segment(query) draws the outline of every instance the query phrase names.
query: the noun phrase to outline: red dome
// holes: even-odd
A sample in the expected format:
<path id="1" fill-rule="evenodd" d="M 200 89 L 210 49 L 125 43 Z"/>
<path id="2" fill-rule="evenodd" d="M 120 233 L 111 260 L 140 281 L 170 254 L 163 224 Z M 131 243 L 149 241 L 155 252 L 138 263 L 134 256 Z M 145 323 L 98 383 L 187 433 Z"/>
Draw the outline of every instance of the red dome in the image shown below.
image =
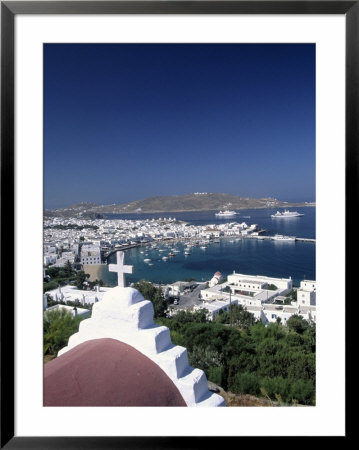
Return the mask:
<path id="1" fill-rule="evenodd" d="M 44 406 L 186 406 L 184 399 L 172 381 L 162 369 L 151 360 L 134 348 L 114 339 L 105 338 L 87 341 L 77 346 L 48 363 L 44 367 Z"/>

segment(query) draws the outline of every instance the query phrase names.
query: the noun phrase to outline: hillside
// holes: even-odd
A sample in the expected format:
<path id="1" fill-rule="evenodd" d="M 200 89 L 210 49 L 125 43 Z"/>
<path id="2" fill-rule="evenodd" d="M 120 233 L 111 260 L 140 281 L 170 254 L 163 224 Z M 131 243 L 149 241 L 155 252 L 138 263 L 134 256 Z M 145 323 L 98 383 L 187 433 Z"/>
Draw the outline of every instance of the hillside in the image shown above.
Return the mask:
<path id="1" fill-rule="evenodd" d="M 102 214 L 121 213 L 141 213 L 198 211 L 219 210 L 228 208 L 236 210 L 243 209 L 274 207 L 308 206 L 308 203 L 291 203 L 285 202 L 272 198 L 259 198 L 259 199 L 244 197 L 223 193 L 194 193 L 190 194 L 174 196 L 156 196 L 123 204 L 101 205 L 93 203 L 82 203 L 65 208 L 49 210 L 45 210 L 45 216 L 50 216 L 59 215 L 67 217 L 75 216 L 82 217 L 96 216 L 100 217 Z"/>

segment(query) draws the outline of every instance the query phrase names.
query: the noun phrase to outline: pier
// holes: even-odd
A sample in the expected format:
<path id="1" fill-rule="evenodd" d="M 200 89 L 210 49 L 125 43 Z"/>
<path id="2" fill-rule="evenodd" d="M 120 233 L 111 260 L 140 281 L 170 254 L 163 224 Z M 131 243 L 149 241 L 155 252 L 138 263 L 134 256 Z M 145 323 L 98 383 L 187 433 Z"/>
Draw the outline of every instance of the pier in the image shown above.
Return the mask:
<path id="1" fill-rule="evenodd" d="M 296 238 L 296 241 L 308 242 L 312 242 L 315 243 L 316 241 L 316 239 L 310 238 Z"/>
<path id="2" fill-rule="evenodd" d="M 274 236 L 262 236 L 264 235 L 258 236 L 249 235 L 244 238 L 258 239 L 261 240 L 269 239 L 270 240 L 274 240 Z M 312 238 L 301 238 L 295 237 L 295 241 L 306 242 L 310 242 L 315 243 L 316 241 L 316 239 Z"/>

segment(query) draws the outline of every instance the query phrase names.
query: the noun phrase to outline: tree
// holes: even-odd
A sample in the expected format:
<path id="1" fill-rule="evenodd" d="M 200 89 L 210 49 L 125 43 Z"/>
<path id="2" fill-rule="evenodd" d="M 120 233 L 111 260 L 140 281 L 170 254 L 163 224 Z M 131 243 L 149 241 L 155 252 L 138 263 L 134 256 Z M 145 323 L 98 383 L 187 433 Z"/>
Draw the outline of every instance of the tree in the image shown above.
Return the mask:
<path id="1" fill-rule="evenodd" d="M 187 348 L 189 360 L 194 367 L 199 367 L 205 371 L 208 379 L 233 392 L 259 395 L 261 391 L 266 393 L 271 399 L 286 403 L 295 402 L 303 404 L 315 404 L 315 326 L 310 325 L 301 335 L 280 323 L 271 323 L 266 326 L 259 320 L 247 328 L 229 327 L 229 314 L 225 311 L 217 315 L 214 321 L 201 322 L 199 317 L 189 311 L 179 311 L 176 315 L 156 321 L 170 328 L 172 342 Z M 241 313 L 246 312 L 244 308 L 233 305 L 240 318 Z"/>
<path id="2" fill-rule="evenodd" d="M 201 346 L 194 346 L 192 350 L 188 353 L 189 363 L 194 367 L 199 368 L 206 372 L 207 376 L 210 367 L 221 367 L 221 356 L 216 350 L 212 350 L 210 346 L 205 347 Z"/>
<path id="3" fill-rule="evenodd" d="M 62 309 L 53 310 L 45 312 L 43 321 L 44 343 L 44 354 L 51 354 L 57 356 L 58 351 L 62 348 L 67 345 L 69 337 L 73 334 L 77 332 L 81 318 L 79 317 L 73 317 L 69 311 Z"/>
<path id="4" fill-rule="evenodd" d="M 60 268 L 55 266 L 54 266 L 47 268 L 46 273 L 53 279 L 58 277 L 58 274 L 60 270 Z"/>
<path id="5" fill-rule="evenodd" d="M 243 329 L 247 329 L 252 326 L 255 322 L 254 315 L 246 310 L 242 305 L 232 304 L 230 307 L 230 312 L 221 311 L 216 315 L 215 320 L 218 323 L 224 323 L 228 324 L 231 323 L 238 326 Z"/>
<path id="6" fill-rule="evenodd" d="M 181 324 L 189 323 L 192 322 L 199 323 L 203 323 L 207 322 L 207 318 L 208 310 L 201 308 L 201 309 L 191 312 L 192 311 L 181 310 L 177 312 L 174 318 L 175 321 Z"/>
<path id="7" fill-rule="evenodd" d="M 229 313 L 221 309 L 222 310 L 219 310 L 218 314 L 215 315 L 214 320 L 217 323 L 226 324 L 230 324 Z"/>
<path id="8" fill-rule="evenodd" d="M 64 265 L 64 271 L 66 275 L 66 276 L 71 277 L 71 276 L 73 272 L 72 263 L 71 265 L 70 261 L 66 261 Z"/>
<path id="9" fill-rule="evenodd" d="M 44 292 L 56 289 L 58 286 L 58 282 L 55 280 L 51 280 L 51 281 L 43 283 L 43 288 Z"/>
<path id="10" fill-rule="evenodd" d="M 86 280 L 91 276 L 83 271 L 78 271 L 76 275 L 76 284 L 77 288 L 81 290 L 83 289 L 83 285 Z"/>
<path id="11" fill-rule="evenodd" d="M 247 311 L 242 305 L 232 304 L 231 306 L 231 310 L 230 314 L 231 314 L 232 323 L 237 325 L 241 328 L 243 329 L 247 329 L 255 323 L 255 319 L 253 314 Z"/>
<path id="12" fill-rule="evenodd" d="M 309 327 L 309 323 L 302 317 L 296 314 L 294 314 L 288 319 L 286 324 L 289 329 L 290 330 L 300 334 L 303 334 Z"/>
<path id="13" fill-rule="evenodd" d="M 152 283 L 142 280 L 134 284 L 134 288 L 138 290 L 142 294 L 144 298 L 152 302 L 154 309 L 154 318 L 161 317 L 165 317 L 165 312 L 167 309 L 167 305 L 162 289 L 155 287 Z"/>

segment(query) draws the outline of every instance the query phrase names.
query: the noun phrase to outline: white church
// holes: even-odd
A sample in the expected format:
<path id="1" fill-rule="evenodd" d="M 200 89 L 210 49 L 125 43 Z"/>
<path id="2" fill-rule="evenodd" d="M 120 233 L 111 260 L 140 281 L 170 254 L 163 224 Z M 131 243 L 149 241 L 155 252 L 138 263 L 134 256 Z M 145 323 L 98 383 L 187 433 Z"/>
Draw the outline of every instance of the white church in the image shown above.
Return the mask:
<path id="1" fill-rule="evenodd" d="M 117 255 L 117 264 L 111 264 L 108 270 L 118 272 L 118 286 L 104 291 L 101 301 L 94 303 L 91 318 L 81 321 L 79 331 L 69 338 L 68 345 L 59 351 L 58 357 L 44 365 L 44 406 L 188 406 L 207 407 L 225 406 L 224 398 L 208 389 L 208 382 L 204 372 L 189 365 L 186 348 L 172 344 L 168 327 L 156 325 L 153 320 L 154 312 L 152 302 L 147 300 L 136 290 L 130 287 L 125 287 L 125 273 L 132 273 L 132 266 L 124 266 L 124 253 L 119 251 Z M 90 371 L 94 376 L 88 377 Z"/>

